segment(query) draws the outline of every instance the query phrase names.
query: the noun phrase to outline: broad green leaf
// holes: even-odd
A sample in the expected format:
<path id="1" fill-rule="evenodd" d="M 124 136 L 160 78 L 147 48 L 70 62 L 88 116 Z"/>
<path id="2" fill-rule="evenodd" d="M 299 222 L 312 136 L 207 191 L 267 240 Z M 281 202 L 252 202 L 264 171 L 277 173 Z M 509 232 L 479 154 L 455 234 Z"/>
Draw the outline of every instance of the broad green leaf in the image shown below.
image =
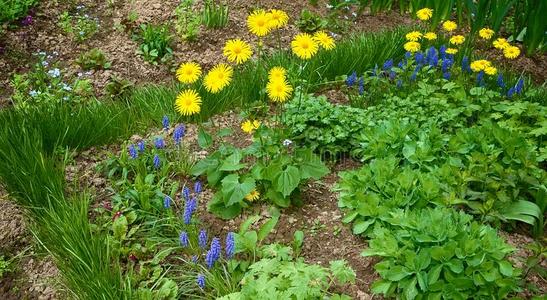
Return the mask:
<path id="1" fill-rule="evenodd" d="M 121 241 L 125 238 L 128 228 L 128 223 L 127 218 L 123 215 L 122 215 L 117 218 L 114 221 L 112 225 L 113 235 L 116 240 Z"/>
<path id="2" fill-rule="evenodd" d="M 274 181 L 275 190 L 283 194 L 284 198 L 285 197 L 289 196 L 299 184 L 301 179 L 299 170 L 293 166 L 289 166 L 279 174 Z"/>
<path id="3" fill-rule="evenodd" d="M 376 294 L 382 294 L 387 295 L 389 292 L 391 288 L 394 283 L 390 282 L 392 281 L 384 280 L 383 279 L 375 282 L 371 285 L 371 291 Z"/>
<path id="4" fill-rule="evenodd" d="M 353 226 L 353 234 L 354 234 L 358 235 L 363 233 L 366 232 L 370 225 L 374 223 L 376 221 L 373 219 L 369 219 L 367 220 L 360 220 L 355 222 Z"/>
<path id="5" fill-rule="evenodd" d="M 212 146 L 212 142 L 213 143 L 211 135 L 205 131 L 201 126 L 198 131 L 198 144 L 202 149 L 206 149 Z"/>
<path id="6" fill-rule="evenodd" d="M 242 202 L 245 196 L 247 195 L 256 187 L 254 179 L 250 178 L 246 178 L 243 182 L 238 181 L 240 180 L 239 175 L 235 174 L 232 174 L 225 177 L 222 181 L 222 189 L 223 197 L 226 203 L 226 206 L 230 206 Z"/>
<path id="7" fill-rule="evenodd" d="M 258 232 L 258 240 L 261 241 L 274 229 L 279 219 L 280 215 L 278 210 L 274 208 L 274 213 L 273 213 L 271 218 L 261 226 Z"/>
<path id="8" fill-rule="evenodd" d="M 234 153 L 223 160 L 221 165 L 219 169 L 221 171 L 236 171 L 241 169 L 245 167 L 246 166 L 244 163 L 240 163 L 241 159 L 242 159 L 242 155 L 241 151 L 237 150 Z"/>
<path id="9" fill-rule="evenodd" d="M 504 275 L 505 276 L 512 276 L 513 274 L 513 268 L 510 262 L 504 260 L 499 262 L 499 267 L 500 273 Z"/>

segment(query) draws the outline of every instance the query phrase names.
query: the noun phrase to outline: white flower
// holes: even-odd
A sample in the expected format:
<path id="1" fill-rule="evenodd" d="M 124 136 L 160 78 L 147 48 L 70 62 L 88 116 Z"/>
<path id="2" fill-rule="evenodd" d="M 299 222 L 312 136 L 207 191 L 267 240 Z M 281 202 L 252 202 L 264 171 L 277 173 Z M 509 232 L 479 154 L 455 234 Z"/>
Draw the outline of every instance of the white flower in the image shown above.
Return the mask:
<path id="1" fill-rule="evenodd" d="M 285 139 L 283 142 L 283 146 L 287 147 L 291 145 L 292 143 L 292 141 L 288 139 Z"/>
<path id="2" fill-rule="evenodd" d="M 50 70 L 48 71 L 48 75 L 49 75 L 54 78 L 56 78 L 60 76 L 60 70 L 58 68 L 54 68 L 56 69 Z"/>
<path id="3" fill-rule="evenodd" d="M 33 97 L 37 96 L 39 93 L 38 91 L 32 90 L 29 92 L 29 94 L 32 98 Z"/>

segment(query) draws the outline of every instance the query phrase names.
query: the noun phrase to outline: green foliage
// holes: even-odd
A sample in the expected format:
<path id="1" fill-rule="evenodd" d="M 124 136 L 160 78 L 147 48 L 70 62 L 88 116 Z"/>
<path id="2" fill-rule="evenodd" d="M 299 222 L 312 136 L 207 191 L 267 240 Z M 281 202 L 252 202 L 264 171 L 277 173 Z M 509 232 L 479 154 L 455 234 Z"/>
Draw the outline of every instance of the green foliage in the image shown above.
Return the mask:
<path id="1" fill-rule="evenodd" d="M 122 79 L 113 75 L 112 75 L 109 81 L 105 87 L 105 92 L 107 96 L 112 99 L 123 99 L 129 97 L 134 86 L 132 82 L 127 79 Z"/>
<path id="2" fill-rule="evenodd" d="M 324 29 L 328 25 L 328 21 L 317 14 L 307 9 L 303 9 L 298 20 L 296 21 L 296 25 L 301 32 L 312 33 Z"/>
<path id="3" fill-rule="evenodd" d="M 218 0 L 205 0 L 204 4 L 205 4 L 202 17 L 202 23 L 209 28 L 216 28 L 214 29 L 222 28 L 226 26 L 228 22 L 228 18 L 229 10 L 228 6 L 224 4 Z"/>
<path id="4" fill-rule="evenodd" d="M 280 133 L 262 125 L 256 132 L 253 144 L 246 148 L 240 149 L 230 145 L 222 145 L 219 150 L 214 152 L 196 164 L 192 171 L 193 176 L 206 175 L 209 185 L 219 189 L 209 204 L 209 209 L 214 213 L 224 218 L 232 218 L 238 215 L 243 207 L 248 207 L 246 196 L 255 189 L 269 201 L 281 207 L 287 207 L 292 203 L 300 204 L 300 186 L 309 179 L 319 179 L 328 173 L 328 169 L 321 161 L 309 148 L 303 148 L 291 149 L 282 145 L 283 138 Z M 255 163 L 251 166 L 246 162 L 251 161 Z"/>
<path id="5" fill-rule="evenodd" d="M 514 17 L 515 21 L 515 29 L 513 32 L 513 36 L 515 40 L 519 40 L 520 37 L 523 36 L 522 40 L 526 48 L 527 55 L 532 55 L 537 52 L 544 53 L 545 49 L 545 32 L 547 29 L 547 23 L 543 17 L 547 9 L 547 4 L 545 1 L 537 0 L 528 0 L 524 1 L 515 1 L 515 12 L 522 12 L 520 13 L 515 13 Z"/>
<path id="6" fill-rule="evenodd" d="M 89 70 L 93 69 L 95 70 L 102 69 L 106 69 L 110 68 L 111 64 L 107 59 L 103 52 L 99 48 L 94 48 L 90 50 L 80 54 L 80 55 L 76 62 L 83 70 Z"/>
<path id="7" fill-rule="evenodd" d="M 176 17 L 175 24 L 175 28 L 178 35 L 184 40 L 195 41 L 198 35 L 199 31 L 199 25 L 201 24 L 201 20 L 200 16 L 193 11 L 194 0 L 184 0 L 176 7 L 175 12 Z"/>
<path id="8" fill-rule="evenodd" d="M 58 25 L 66 34 L 71 36 L 75 40 L 80 43 L 81 43 L 90 38 L 98 31 L 98 19 L 93 19 L 87 15 L 77 15 L 73 16 L 65 11 L 59 16 Z"/>
<path id="9" fill-rule="evenodd" d="M 496 233 L 494 229 L 471 221 L 471 216 L 449 209 L 423 209 L 425 210 L 393 211 L 388 221 L 393 227 L 375 229 L 369 248 L 362 253 L 366 256 L 379 256 L 383 258 L 375 267 L 382 279 L 375 282 L 371 287 L 374 293 L 390 296 L 400 295 L 404 299 L 419 299 L 431 297 L 438 299 L 479 299 L 484 298 L 505 299 L 510 293 L 519 291 L 518 285 L 520 270 L 514 268 L 506 258 L 513 250 Z"/>
<path id="10" fill-rule="evenodd" d="M 141 43 L 137 52 L 147 61 L 156 65 L 159 62 L 165 62 L 171 58 L 172 54 L 171 43 L 172 37 L 167 26 L 163 25 L 142 24 L 140 27 L 140 31 L 137 38 Z"/>
<path id="11" fill-rule="evenodd" d="M 0 278 L 1 280 L 4 276 L 5 275 L 11 271 L 11 260 L 6 260 L 4 256 L 2 254 L 0 257 Z"/>
<path id="12" fill-rule="evenodd" d="M 7 23 L 5 22 L 10 22 L 24 16 L 30 8 L 37 4 L 39 0 L 5 0 L 0 3 L 0 24 Z"/>

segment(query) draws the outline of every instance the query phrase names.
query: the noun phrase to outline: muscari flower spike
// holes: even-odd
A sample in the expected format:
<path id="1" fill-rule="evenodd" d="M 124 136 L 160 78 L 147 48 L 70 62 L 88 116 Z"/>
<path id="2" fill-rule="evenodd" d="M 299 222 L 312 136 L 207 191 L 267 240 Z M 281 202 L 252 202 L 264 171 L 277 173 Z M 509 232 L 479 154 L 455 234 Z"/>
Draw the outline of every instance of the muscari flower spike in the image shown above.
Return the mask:
<path id="1" fill-rule="evenodd" d="M 359 83 L 359 95 L 363 95 L 364 93 L 364 76 L 360 78 Z"/>
<path id="2" fill-rule="evenodd" d="M 172 200 L 170 196 L 166 195 L 164 198 L 164 208 L 168 209 L 172 206 L 171 205 Z"/>
<path id="3" fill-rule="evenodd" d="M 174 142 L 177 144 L 179 144 L 182 138 L 184 137 L 185 133 L 185 126 L 181 124 L 182 125 L 178 125 L 175 129 L 173 135 Z"/>
<path id="4" fill-rule="evenodd" d="M 506 87 L 503 77 L 504 76 L 500 73 L 497 78 L 497 83 L 498 87 L 502 88 L 502 89 Z"/>
<path id="5" fill-rule="evenodd" d="M 235 252 L 235 237 L 233 232 L 229 232 L 226 237 L 226 246 L 225 250 L 226 256 L 230 260 L 233 256 Z"/>
<path id="6" fill-rule="evenodd" d="M 462 60 L 462 65 L 461 67 L 462 71 L 466 72 L 471 73 L 472 71 L 470 67 L 469 60 L 467 56 L 464 56 Z"/>
<path id="7" fill-rule="evenodd" d="M 197 264 L 199 259 L 197 255 L 193 255 L 191 258 L 192 262 L 195 264 Z"/>
<path id="8" fill-rule="evenodd" d="M 352 87 L 355 83 L 357 79 L 357 73 L 354 71 L 351 75 L 347 77 L 346 82 L 346 83 L 348 87 Z"/>
<path id="9" fill-rule="evenodd" d="M 159 137 L 155 139 L 155 147 L 158 149 L 163 149 L 165 147 L 165 143 L 163 139 L 164 138 Z"/>
<path id="10" fill-rule="evenodd" d="M 136 149 L 134 145 L 132 143 L 128 148 L 128 150 L 129 154 L 132 159 L 136 159 L 138 156 L 137 150 Z"/>
<path id="11" fill-rule="evenodd" d="M 195 182 L 194 186 L 194 190 L 195 194 L 199 194 L 198 195 L 202 192 L 202 185 L 200 181 L 199 180 Z"/>
<path id="12" fill-rule="evenodd" d="M 445 45 L 441 45 L 439 49 L 440 58 L 444 60 L 446 57 L 446 51 L 447 47 Z"/>
<path id="13" fill-rule="evenodd" d="M 211 241 L 211 246 L 209 250 L 206 255 L 206 259 L 205 257 L 207 267 L 210 269 L 214 266 L 215 262 L 220 258 L 221 249 L 220 240 L 216 237 Z"/>
<path id="14" fill-rule="evenodd" d="M 182 195 L 186 202 L 190 201 L 190 189 L 186 186 L 183 187 Z"/>
<path id="15" fill-rule="evenodd" d="M 183 231 L 182 231 L 179 236 L 179 240 L 182 247 L 188 247 L 189 243 L 189 240 L 187 232 Z"/>
<path id="16" fill-rule="evenodd" d="M 448 72 L 444 72 L 443 74 L 443 78 L 447 80 L 450 80 L 450 76 L 451 76 L 450 72 L 446 71 Z"/>
<path id="17" fill-rule="evenodd" d="M 169 128 L 169 119 L 167 115 L 164 115 L 162 121 L 163 128 L 166 130 Z"/>
<path id="18" fill-rule="evenodd" d="M 137 144 L 137 145 L 139 152 L 144 152 L 145 150 L 145 145 L 144 141 L 139 141 Z"/>
<path id="19" fill-rule="evenodd" d="M 393 66 L 393 59 L 388 59 L 390 60 L 386 60 L 383 65 L 383 70 L 387 71 L 391 70 L 391 69 Z"/>
<path id="20" fill-rule="evenodd" d="M 412 57 L 412 53 L 408 51 L 405 53 L 405 59 L 407 59 L 407 60 L 411 58 Z"/>
<path id="21" fill-rule="evenodd" d="M 421 52 L 416 52 L 415 56 L 415 60 L 418 66 L 419 65 L 423 65 L 425 62 L 425 58 L 423 53 Z"/>
<path id="22" fill-rule="evenodd" d="M 192 216 L 197 207 L 197 202 L 195 198 L 194 198 L 189 201 L 186 202 L 185 209 L 183 217 L 184 218 L 184 222 L 186 225 L 190 224 Z"/>
<path id="23" fill-rule="evenodd" d="M 389 78 L 392 82 L 395 78 L 396 76 L 396 74 L 394 71 L 390 71 L 389 74 Z"/>
<path id="24" fill-rule="evenodd" d="M 197 277 L 196 282 L 198 286 L 202 289 L 206 288 L 205 287 L 206 282 L 205 280 L 205 276 L 202 274 L 198 274 Z"/>
<path id="25" fill-rule="evenodd" d="M 477 85 L 480 86 L 484 86 L 484 73 L 485 75 L 484 71 L 480 71 L 477 75 Z"/>
<path id="26" fill-rule="evenodd" d="M 507 97 L 510 98 L 512 98 L 515 93 L 515 89 L 516 88 L 512 87 L 508 90 L 507 95 Z"/>
<path id="27" fill-rule="evenodd" d="M 157 169 L 159 169 L 161 165 L 160 156 L 159 158 L 158 154 L 155 154 L 153 160 L 154 167 Z"/>
<path id="28" fill-rule="evenodd" d="M 520 78 L 515 86 L 515 90 L 516 94 L 520 94 L 519 95 L 522 93 L 524 86 L 524 80 L 521 78 Z"/>
<path id="29" fill-rule="evenodd" d="M 205 229 L 201 229 L 198 236 L 198 244 L 200 248 L 204 249 L 206 248 L 208 239 L 207 238 L 207 233 Z"/>

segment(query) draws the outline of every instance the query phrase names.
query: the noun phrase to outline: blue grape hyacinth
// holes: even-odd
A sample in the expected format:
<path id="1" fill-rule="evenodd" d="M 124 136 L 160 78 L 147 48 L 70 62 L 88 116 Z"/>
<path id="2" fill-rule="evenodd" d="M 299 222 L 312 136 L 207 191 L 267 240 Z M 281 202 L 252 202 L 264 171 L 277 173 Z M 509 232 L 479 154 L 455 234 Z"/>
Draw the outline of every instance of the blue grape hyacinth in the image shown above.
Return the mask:
<path id="1" fill-rule="evenodd" d="M 202 289 L 204 289 L 206 284 L 205 276 L 202 274 L 198 274 L 197 277 L 196 281 L 198 286 Z"/>
<path id="2" fill-rule="evenodd" d="M 173 134 L 173 137 L 175 144 L 179 145 L 181 141 L 185 134 L 185 126 L 181 124 L 176 127 Z"/>
<path id="3" fill-rule="evenodd" d="M 497 83 L 498 87 L 502 88 L 502 89 L 506 87 L 503 77 L 504 76 L 500 73 L 497 78 Z"/>
<path id="4" fill-rule="evenodd" d="M 515 93 L 520 95 L 522 93 L 524 86 L 524 80 L 521 78 L 520 78 L 515 86 Z"/>
<path id="5" fill-rule="evenodd" d="M 210 269 L 214 266 L 215 262 L 220 258 L 221 250 L 220 240 L 216 237 L 211 241 L 211 246 L 209 250 L 206 255 L 206 259 L 205 257 L 207 267 Z"/>
<path id="6" fill-rule="evenodd" d="M 357 78 L 357 73 L 354 71 L 351 75 L 347 77 L 346 82 L 346 83 L 348 87 L 352 87 L 356 82 Z"/>
<path id="7" fill-rule="evenodd" d="M 186 186 L 183 187 L 182 195 L 185 200 L 185 201 L 189 201 L 190 199 L 190 189 Z"/>
<path id="8" fill-rule="evenodd" d="M 137 144 L 137 145 L 139 152 L 144 152 L 145 150 L 145 145 L 144 141 L 139 141 Z"/>
<path id="9" fill-rule="evenodd" d="M 208 239 L 207 238 L 207 233 L 205 229 L 201 229 L 198 236 L 198 244 L 200 248 L 205 249 L 207 246 Z"/>
<path id="10" fill-rule="evenodd" d="M 186 225 L 190 224 L 192 216 L 197 207 L 197 202 L 195 198 L 194 198 L 189 201 L 186 202 L 185 209 L 183 217 L 184 218 L 184 222 Z"/>
<path id="11" fill-rule="evenodd" d="M 164 138 L 159 137 L 155 139 L 155 146 L 157 149 L 161 149 L 165 148 L 165 143 L 163 139 Z"/>
<path id="12" fill-rule="evenodd" d="M 164 115 L 162 121 L 163 128 L 166 130 L 169 128 L 169 119 L 167 115 Z"/>
<path id="13" fill-rule="evenodd" d="M 182 247 L 188 247 L 189 243 L 189 240 L 187 232 L 183 231 L 182 231 L 179 236 L 179 240 Z"/>
<path id="14" fill-rule="evenodd" d="M 166 195 L 165 194 L 164 201 L 164 208 L 168 209 L 172 206 L 171 205 L 172 200 L 170 196 Z"/>
<path id="15" fill-rule="evenodd" d="M 134 145 L 132 143 L 128 148 L 129 155 L 132 159 L 136 159 L 138 155 L 137 151 Z"/>
<path id="16" fill-rule="evenodd" d="M 198 196 L 202 191 L 202 184 L 199 180 L 195 182 L 194 187 L 194 191 Z"/>
<path id="17" fill-rule="evenodd" d="M 159 154 L 155 154 L 153 160 L 154 167 L 157 169 L 159 169 L 161 165 L 161 161 L 159 156 L 157 155 Z"/>
<path id="18" fill-rule="evenodd" d="M 226 246 L 225 250 L 226 256 L 230 260 L 233 256 L 235 252 L 235 236 L 233 232 L 229 232 L 226 237 Z"/>

